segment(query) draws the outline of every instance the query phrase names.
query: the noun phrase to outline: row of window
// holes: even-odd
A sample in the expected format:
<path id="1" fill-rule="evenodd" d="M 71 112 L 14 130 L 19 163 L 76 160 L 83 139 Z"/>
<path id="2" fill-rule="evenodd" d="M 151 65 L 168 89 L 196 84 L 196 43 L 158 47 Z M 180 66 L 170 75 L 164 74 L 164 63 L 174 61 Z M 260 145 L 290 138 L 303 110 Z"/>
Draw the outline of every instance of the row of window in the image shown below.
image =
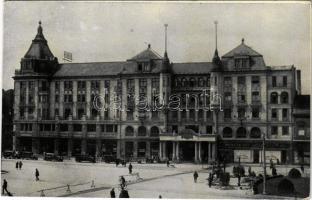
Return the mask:
<path id="1" fill-rule="evenodd" d="M 250 138 L 261 138 L 262 136 L 262 134 L 260 128 L 256 127 L 253 127 L 250 131 Z M 235 137 L 238 138 L 247 138 L 247 132 L 246 128 L 242 127 L 239 127 L 236 131 Z M 233 136 L 233 131 L 231 127 L 226 127 L 224 128 L 223 129 L 223 138 L 232 138 Z M 277 136 L 278 134 L 278 126 L 272 126 L 271 129 L 271 136 Z M 289 135 L 289 126 L 282 126 L 282 135 L 287 136 Z"/>
<path id="2" fill-rule="evenodd" d="M 289 97 L 288 92 L 285 92 L 285 91 L 281 93 L 280 98 L 280 103 L 289 103 Z M 272 92 L 270 95 L 270 103 L 273 104 L 278 104 L 278 93 L 276 92 Z"/>
<path id="3" fill-rule="evenodd" d="M 101 132 L 112 133 L 117 133 L 118 131 L 118 126 L 113 124 L 101 124 L 100 126 L 100 130 Z M 73 124 L 73 131 L 76 132 L 82 132 L 83 130 L 83 125 L 81 124 Z M 96 132 L 96 124 L 87 124 L 86 129 L 87 132 Z M 60 124 L 60 130 L 61 132 L 65 132 L 69 131 L 69 125 L 67 124 Z"/>
<path id="4" fill-rule="evenodd" d="M 91 90 L 99 90 L 100 88 L 100 81 L 98 80 L 92 80 L 91 83 Z M 73 81 L 64 81 L 64 90 L 67 91 L 71 91 L 73 88 Z M 85 90 L 86 88 L 86 81 L 77 81 L 77 86 L 78 90 Z M 104 83 L 104 88 L 108 89 L 109 91 L 110 85 L 110 80 L 105 80 Z M 60 83 L 59 81 L 55 81 L 55 89 L 56 91 L 60 91 Z"/>
<path id="5" fill-rule="evenodd" d="M 193 78 L 195 77 L 187 78 L 183 77 L 181 78 L 176 78 L 175 81 L 175 86 L 178 87 L 210 87 L 210 77 L 206 78 L 198 77 L 200 78 Z"/>
<path id="6" fill-rule="evenodd" d="M 138 127 L 137 131 L 137 135 L 140 136 L 147 136 L 147 128 L 143 126 L 139 126 L 141 127 Z M 155 126 L 153 126 L 152 128 L 151 126 L 150 132 L 150 136 L 155 137 L 159 136 L 159 128 Z M 125 136 L 134 136 L 134 134 L 135 132 L 133 127 L 131 126 L 127 126 L 125 130 Z"/>

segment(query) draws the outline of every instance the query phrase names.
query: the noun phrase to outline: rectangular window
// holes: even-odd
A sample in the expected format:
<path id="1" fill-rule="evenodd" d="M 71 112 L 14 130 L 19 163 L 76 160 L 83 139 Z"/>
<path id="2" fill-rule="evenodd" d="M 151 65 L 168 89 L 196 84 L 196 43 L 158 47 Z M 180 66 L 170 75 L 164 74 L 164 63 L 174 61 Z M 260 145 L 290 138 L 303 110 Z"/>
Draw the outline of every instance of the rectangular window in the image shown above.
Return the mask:
<path id="1" fill-rule="evenodd" d="M 282 135 L 289 135 L 289 127 L 287 126 L 283 126 L 282 129 Z"/>
<path id="2" fill-rule="evenodd" d="M 287 87 L 287 76 L 283 76 L 283 86 L 286 87 Z"/>
<path id="3" fill-rule="evenodd" d="M 260 93 L 258 92 L 252 92 L 252 102 L 260 102 Z"/>
<path id="4" fill-rule="evenodd" d="M 99 90 L 100 86 L 100 81 L 96 80 L 95 81 L 91 81 L 91 90 Z"/>
<path id="5" fill-rule="evenodd" d="M 59 116 L 59 109 L 57 107 L 55 110 L 55 116 Z"/>
<path id="6" fill-rule="evenodd" d="M 206 133 L 208 134 L 212 134 L 213 130 L 212 132 L 212 126 L 206 126 Z"/>
<path id="7" fill-rule="evenodd" d="M 73 131 L 76 132 L 81 132 L 82 130 L 82 125 L 80 124 L 74 124 L 73 127 Z"/>
<path id="8" fill-rule="evenodd" d="M 59 95 L 55 95 L 55 103 L 59 103 Z"/>
<path id="9" fill-rule="evenodd" d="M 84 81 L 78 81 L 78 90 L 85 90 L 86 88 L 86 82 Z"/>
<path id="10" fill-rule="evenodd" d="M 67 132 L 68 130 L 68 124 L 60 124 L 60 131 L 63 132 Z"/>
<path id="11" fill-rule="evenodd" d="M 271 129 L 271 135 L 278 135 L 278 127 L 276 126 L 272 126 Z"/>
<path id="12" fill-rule="evenodd" d="M 109 124 L 107 125 L 106 126 L 106 132 L 114 132 L 114 125 Z"/>
<path id="13" fill-rule="evenodd" d="M 282 109 L 282 114 L 283 120 L 287 120 L 288 118 L 288 109 Z"/>
<path id="14" fill-rule="evenodd" d="M 129 110 L 128 112 L 127 110 L 127 120 L 133 120 L 133 110 Z"/>
<path id="15" fill-rule="evenodd" d="M 87 127 L 87 132 L 95 132 L 96 130 L 96 124 L 88 124 Z"/>
<path id="16" fill-rule="evenodd" d="M 206 118 L 209 120 L 213 119 L 212 118 L 212 112 L 210 111 L 206 111 Z"/>
<path id="17" fill-rule="evenodd" d="M 277 109 L 273 108 L 271 111 L 271 118 L 275 120 L 279 119 L 278 118 L 278 114 Z"/>
<path id="18" fill-rule="evenodd" d="M 232 93 L 230 92 L 225 92 L 224 95 L 224 99 L 225 103 L 231 103 L 232 101 Z"/>
<path id="19" fill-rule="evenodd" d="M 73 89 L 73 85 L 72 81 L 64 81 L 64 90 L 71 91 Z"/>
<path id="20" fill-rule="evenodd" d="M 232 77 L 224 77 L 224 85 L 230 87 L 232 86 Z"/>
<path id="21" fill-rule="evenodd" d="M 254 119 L 258 119 L 259 117 L 260 109 L 258 107 L 254 107 L 253 109 L 252 107 L 252 118 Z"/>
<path id="22" fill-rule="evenodd" d="M 272 87 L 276 87 L 277 83 L 276 85 L 276 76 L 272 76 Z"/>
<path id="23" fill-rule="evenodd" d="M 55 83 L 55 91 L 60 91 L 60 83 L 61 82 L 57 81 Z"/>
<path id="24" fill-rule="evenodd" d="M 230 108 L 226 108 L 225 110 L 224 108 L 224 119 L 227 120 L 231 119 L 232 110 Z"/>
<path id="25" fill-rule="evenodd" d="M 146 93 L 147 91 L 147 80 L 145 79 L 139 79 L 139 92 L 142 93 Z"/>
<path id="26" fill-rule="evenodd" d="M 238 118 L 241 119 L 245 117 L 245 108 L 238 108 Z"/>
<path id="27" fill-rule="evenodd" d="M 245 103 L 246 101 L 246 97 L 244 93 L 239 93 L 238 96 L 238 102 L 241 103 Z"/>
<path id="28" fill-rule="evenodd" d="M 244 76 L 242 76 L 238 77 L 237 81 L 238 79 L 238 84 L 241 85 L 245 85 L 246 80 Z"/>

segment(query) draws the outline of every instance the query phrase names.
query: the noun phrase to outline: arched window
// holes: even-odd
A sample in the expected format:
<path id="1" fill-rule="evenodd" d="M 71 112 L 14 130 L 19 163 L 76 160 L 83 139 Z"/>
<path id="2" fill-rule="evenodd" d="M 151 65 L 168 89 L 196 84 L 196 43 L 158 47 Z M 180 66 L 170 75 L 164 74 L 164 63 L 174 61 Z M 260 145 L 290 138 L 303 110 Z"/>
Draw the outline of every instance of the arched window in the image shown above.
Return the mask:
<path id="1" fill-rule="evenodd" d="M 177 87 L 181 87 L 181 81 L 178 77 L 176 80 L 175 78 L 175 86 Z"/>
<path id="2" fill-rule="evenodd" d="M 196 86 L 196 82 L 194 78 L 190 78 L 190 79 L 189 83 L 190 87 L 195 87 Z"/>
<path id="3" fill-rule="evenodd" d="M 133 127 L 129 126 L 127 127 L 126 127 L 125 131 L 125 135 L 128 136 L 134 136 L 134 131 Z"/>
<path id="4" fill-rule="evenodd" d="M 254 127 L 251 129 L 250 136 L 252 138 L 261 138 L 261 131 L 258 127 Z"/>
<path id="5" fill-rule="evenodd" d="M 278 102 L 278 94 L 276 92 L 272 92 L 270 96 L 270 102 L 273 104 L 277 104 Z"/>
<path id="6" fill-rule="evenodd" d="M 159 131 L 158 127 L 154 126 L 151 128 L 151 136 L 157 137 L 158 135 L 159 137 Z"/>
<path id="7" fill-rule="evenodd" d="M 229 127 L 225 127 L 223 130 L 223 138 L 232 138 L 232 132 L 233 132 L 231 128 Z"/>
<path id="8" fill-rule="evenodd" d="M 288 103 L 288 98 L 289 100 L 288 96 L 288 93 L 286 92 L 282 92 L 281 95 L 281 103 Z"/>
<path id="9" fill-rule="evenodd" d="M 198 81 L 198 86 L 200 87 L 204 87 L 204 80 L 201 78 L 199 78 Z"/>
<path id="10" fill-rule="evenodd" d="M 247 132 L 245 128 L 243 127 L 239 127 L 236 132 L 236 137 L 239 138 L 246 138 L 247 136 Z"/>
<path id="11" fill-rule="evenodd" d="M 138 136 L 146 136 L 146 134 L 147 132 L 145 127 L 144 126 L 140 126 L 138 129 Z"/>
<path id="12" fill-rule="evenodd" d="M 183 77 L 181 80 L 183 88 L 184 87 L 188 87 L 188 83 L 186 79 Z"/>

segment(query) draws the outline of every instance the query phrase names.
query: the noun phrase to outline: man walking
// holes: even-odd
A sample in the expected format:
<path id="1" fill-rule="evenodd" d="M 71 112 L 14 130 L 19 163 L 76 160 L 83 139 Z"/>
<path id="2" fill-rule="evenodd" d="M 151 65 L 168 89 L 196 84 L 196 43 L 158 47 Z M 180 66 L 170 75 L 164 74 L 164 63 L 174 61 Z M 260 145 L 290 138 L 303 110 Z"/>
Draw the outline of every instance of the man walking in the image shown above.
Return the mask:
<path id="1" fill-rule="evenodd" d="M 16 170 L 18 170 L 19 164 L 17 160 L 16 165 Z"/>
<path id="2" fill-rule="evenodd" d="M 36 181 L 39 181 L 39 172 L 37 168 L 36 169 L 35 173 Z"/>
<path id="3" fill-rule="evenodd" d="M 130 198 L 129 195 L 128 191 L 123 188 L 122 188 L 120 193 L 119 198 Z"/>
<path id="4" fill-rule="evenodd" d="M 211 188 L 213 179 L 213 175 L 210 173 L 209 172 L 208 182 L 209 188 Z"/>
<path id="5" fill-rule="evenodd" d="M 131 162 L 128 167 L 129 171 L 129 174 L 132 174 L 132 167 L 133 169 Z"/>
<path id="6" fill-rule="evenodd" d="M 195 184 L 197 182 L 198 174 L 196 170 L 193 175 L 194 181 Z"/>
<path id="7" fill-rule="evenodd" d="M 111 198 L 115 198 L 115 192 L 113 187 L 112 190 L 110 192 L 110 196 Z"/>
<path id="8" fill-rule="evenodd" d="M 22 164 L 23 165 L 22 161 L 19 161 L 19 170 L 23 169 L 22 168 Z"/>
<path id="9" fill-rule="evenodd" d="M 7 183 L 6 179 L 3 180 L 2 191 L 2 195 L 4 195 L 4 190 L 8 195 L 9 193 L 7 189 Z"/>

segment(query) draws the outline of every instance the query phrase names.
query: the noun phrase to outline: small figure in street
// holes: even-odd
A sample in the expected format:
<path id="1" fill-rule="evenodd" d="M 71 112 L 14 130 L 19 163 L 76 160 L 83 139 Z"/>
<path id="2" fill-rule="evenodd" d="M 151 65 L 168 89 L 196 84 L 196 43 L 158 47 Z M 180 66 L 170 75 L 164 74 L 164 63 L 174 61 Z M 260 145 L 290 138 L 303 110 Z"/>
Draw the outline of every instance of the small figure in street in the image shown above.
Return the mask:
<path id="1" fill-rule="evenodd" d="M 158 198 L 161 199 L 162 199 L 162 196 L 160 194 Z"/>
<path id="2" fill-rule="evenodd" d="M 23 165 L 22 161 L 19 161 L 19 170 L 23 169 L 22 168 L 22 164 Z"/>
<path id="3" fill-rule="evenodd" d="M 132 174 L 132 167 L 133 169 L 131 162 L 128 167 L 129 171 L 129 174 Z"/>
<path id="4" fill-rule="evenodd" d="M 116 197 L 115 194 L 114 188 L 112 188 L 110 192 L 110 196 L 111 198 L 115 198 Z"/>
<path id="5" fill-rule="evenodd" d="M 302 172 L 302 174 L 304 174 L 304 164 L 302 162 L 300 168 Z"/>
<path id="6" fill-rule="evenodd" d="M 271 170 L 274 166 L 273 160 L 271 158 L 270 160 L 270 168 Z"/>
<path id="7" fill-rule="evenodd" d="M 240 183 L 241 181 L 241 176 L 242 175 L 238 174 L 238 187 L 242 186 L 241 185 Z"/>
<path id="8" fill-rule="evenodd" d="M 251 176 L 252 174 L 251 166 L 249 166 L 248 171 L 248 175 Z"/>
<path id="9" fill-rule="evenodd" d="M 117 168 L 119 164 L 119 160 L 117 158 L 115 162 L 116 162 L 116 166 Z"/>
<path id="10" fill-rule="evenodd" d="M 194 179 L 194 183 L 196 183 L 197 182 L 198 174 L 196 170 L 193 175 Z"/>
<path id="11" fill-rule="evenodd" d="M 4 195 L 4 190 L 8 195 L 9 193 L 7 189 L 7 187 L 8 185 L 6 179 L 3 180 L 2 191 L 2 195 Z"/>
<path id="12" fill-rule="evenodd" d="M 169 158 L 166 162 L 168 168 L 170 165 Z"/>
<path id="13" fill-rule="evenodd" d="M 123 188 L 122 188 L 120 193 L 119 198 L 130 198 L 129 195 L 128 191 Z"/>
<path id="14" fill-rule="evenodd" d="M 126 183 L 125 179 L 122 175 L 120 178 L 120 184 L 122 190 L 124 187 L 125 187 Z"/>
<path id="15" fill-rule="evenodd" d="M 272 170 L 272 176 L 277 176 L 277 171 L 275 167 L 273 167 Z"/>
<path id="16" fill-rule="evenodd" d="M 18 160 L 16 163 L 16 170 L 18 170 L 19 164 Z"/>
<path id="17" fill-rule="evenodd" d="M 213 179 L 213 175 L 210 173 L 209 172 L 208 182 L 209 188 L 211 188 Z"/>
<path id="18" fill-rule="evenodd" d="M 36 167 L 35 173 L 36 181 L 39 181 L 39 172 L 37 168 Z"/>

